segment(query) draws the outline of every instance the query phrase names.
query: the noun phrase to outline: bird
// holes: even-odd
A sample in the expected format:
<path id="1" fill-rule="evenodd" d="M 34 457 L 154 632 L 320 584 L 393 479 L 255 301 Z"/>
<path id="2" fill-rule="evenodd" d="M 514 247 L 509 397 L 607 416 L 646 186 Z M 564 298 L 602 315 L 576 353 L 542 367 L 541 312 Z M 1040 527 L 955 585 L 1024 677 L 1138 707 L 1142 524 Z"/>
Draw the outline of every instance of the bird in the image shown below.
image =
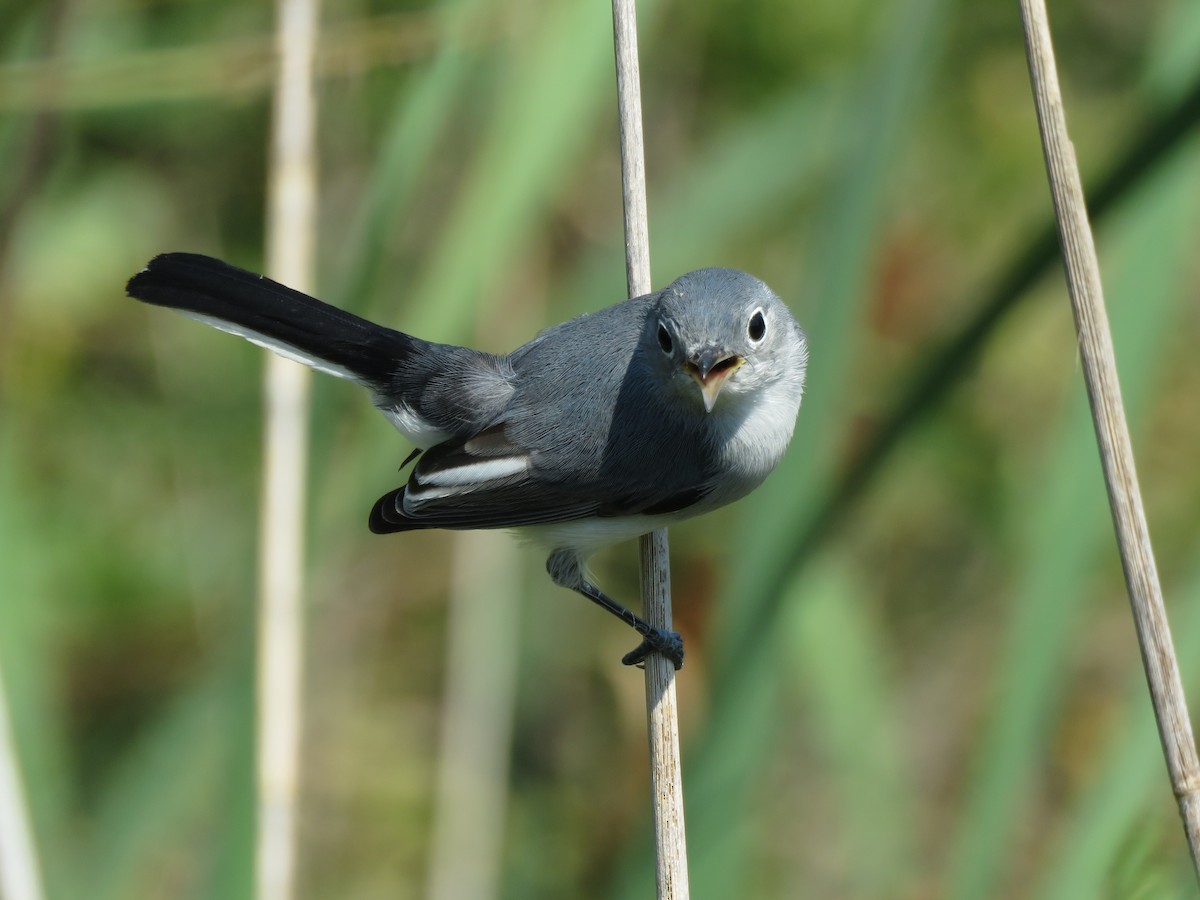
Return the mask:
<path id="1" fill-rule="evenodd" d="M 404 484 L 378 499 L 367 523 L 377 535 L 423 529 L 507 529 L 547 549 L 547 572 L 554 583 L 584 596 L 633 627 L 643 641 L 621 661 L 640 666 L 651 653 L 662 654 L 679 670 L 685 652 L 680 634 L 653 626 L 597 587 L 585 566 L 595 551 L 737 501 L 759 486 L 781 460 L 794 432 L 807 374 L 808 340 L 787 306 L 761 279 L 732 268 L 704 268 L 684 274 L 660 290 L 616 303 L 548 328 L 507 355 L 431 342 L 372 322 L 215 257 L 174 251 L 157 256 L 127 282 L 127 295 L 149 304 L 167 307 L 320 371 L 364 386 L 378 410 L 413 444 L 416 463 Z"/>

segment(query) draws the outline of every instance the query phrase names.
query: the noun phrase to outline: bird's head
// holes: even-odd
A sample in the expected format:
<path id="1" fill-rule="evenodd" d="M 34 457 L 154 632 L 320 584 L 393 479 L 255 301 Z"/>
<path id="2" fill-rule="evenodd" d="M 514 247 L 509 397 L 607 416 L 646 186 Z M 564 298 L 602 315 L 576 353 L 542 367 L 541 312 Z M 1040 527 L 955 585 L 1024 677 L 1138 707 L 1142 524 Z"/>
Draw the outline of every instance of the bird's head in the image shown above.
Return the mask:
<path id="1" fill-rule="evenodd" d="M 645 338 L 650 355 L 657 357 L 657 365 L 680 390 L 701 402 L 709 414 L 716 408 L 719 395 L 749 397 L 772 383 L 789 380 L 801 389 L 805 375 L 807 350 L 806 338 L 784 303 L 760 280 L 736 269 L 708 268 L 686 274 L 661 291 L 647 319 Z"/>

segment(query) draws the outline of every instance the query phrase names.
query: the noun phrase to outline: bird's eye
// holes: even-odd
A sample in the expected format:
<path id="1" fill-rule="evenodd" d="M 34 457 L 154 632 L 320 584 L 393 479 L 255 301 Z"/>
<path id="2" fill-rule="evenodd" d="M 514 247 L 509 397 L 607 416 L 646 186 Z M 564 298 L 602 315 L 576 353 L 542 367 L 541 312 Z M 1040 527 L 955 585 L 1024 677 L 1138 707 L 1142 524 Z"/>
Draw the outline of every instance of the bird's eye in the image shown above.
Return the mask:
<path id="1" fill-rule="evenodd" d="M 657 339 L 660 347 L 664 353 L 669 354 L 673 351 L 673 342 L 670 334 L 664 324 L 660 322 L 657 331 Z"/>
<path id="2" fill-rule="evenodd" d="M 756 344 L 762 341 L 765 336 L 766 330 L 766 323 L 763 311 L 760 309 L 755 311 L 750 320 L 748 326 L 748 335 L 752 343 Z"/>

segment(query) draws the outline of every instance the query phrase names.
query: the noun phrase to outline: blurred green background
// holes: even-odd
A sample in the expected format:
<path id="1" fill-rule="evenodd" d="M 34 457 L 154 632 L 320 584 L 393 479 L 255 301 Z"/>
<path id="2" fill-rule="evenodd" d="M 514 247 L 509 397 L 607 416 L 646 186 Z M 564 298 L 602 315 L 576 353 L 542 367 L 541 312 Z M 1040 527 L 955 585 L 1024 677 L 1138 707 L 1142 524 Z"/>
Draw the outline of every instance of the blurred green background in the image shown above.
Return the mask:
<path id="1" fill-rule="evenodd" d="M 1147 701 L 1081 383 L 1014 1 L 643 0 L 640 31 L 654 284 L 701 265 L 737 265 L 771 283 L 810 333 L 809 389 L 787 461 L 756 497 L 671 532 L 676 616 L 689 648 L 679 687 L 694 898 L 1145 898 L 1195 896 L 1195 884 Z M 6 0 L 0 25 L 0 663 L 48 898 L 239 898 L 250 894 L 254 829 L 254 595 L 260 448 L 260 351 L 123 296 L 123 282 L 156 252 L 187 248 L 261 270 L 274 8 L 232 0 Z M 465 741 L 498 753 L 484 777 L 499 844 L 495 894 L 506 898 L 642 898 L 652 894 L 642 676 L 617 664 L 631 633 L 546 580 L 538 551 L 442 533 L 372 537 L 365 515 L 410 449 L 352 386 L 326 379 L 315 383 L 299 897 L 425 897 L 432 877 L 447 681 L 460 676 L 495 689 L 487 720 Z M 508 350 L 544 326 L 625 296 L 610 11 L 608 3 L 505 0 L 394 4 L 327 3 L 320 52 L 321 292 L 325 299 L 427 338 Z M 1200 155 L 1197 144 L 1200 8 L 1193 0 L 1063 0 L 1050 6 L 1072 135 L 1090 194 L 1112 325 L 1152 534 L 1188 688 L 1200 697 L 1200 366 Z M 638 590 L 633 544 L 597 558 L 598 580 L 620 599 Z M 457 602 L 469 623 L 495 618 L 458 663 L 446 664 Z"/>

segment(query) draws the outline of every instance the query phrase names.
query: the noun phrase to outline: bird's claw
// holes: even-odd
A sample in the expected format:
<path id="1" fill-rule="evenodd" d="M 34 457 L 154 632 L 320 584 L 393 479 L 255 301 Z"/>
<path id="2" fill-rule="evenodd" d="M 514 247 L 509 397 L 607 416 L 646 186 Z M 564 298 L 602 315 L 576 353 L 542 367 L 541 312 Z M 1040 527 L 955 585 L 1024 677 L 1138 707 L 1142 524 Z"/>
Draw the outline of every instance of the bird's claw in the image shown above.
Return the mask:
<path id="1" fill-rule="evenodd" d="M 644 661 L 651 653 L 658 653 L 671 662 L 676 672 L 682 668 L 684 656 L 684 647 L 681 635 L 677 632 L 654 628 L 644 636 L 640 645 L 622 657 L 623 665 L 644 667 Z"/>

